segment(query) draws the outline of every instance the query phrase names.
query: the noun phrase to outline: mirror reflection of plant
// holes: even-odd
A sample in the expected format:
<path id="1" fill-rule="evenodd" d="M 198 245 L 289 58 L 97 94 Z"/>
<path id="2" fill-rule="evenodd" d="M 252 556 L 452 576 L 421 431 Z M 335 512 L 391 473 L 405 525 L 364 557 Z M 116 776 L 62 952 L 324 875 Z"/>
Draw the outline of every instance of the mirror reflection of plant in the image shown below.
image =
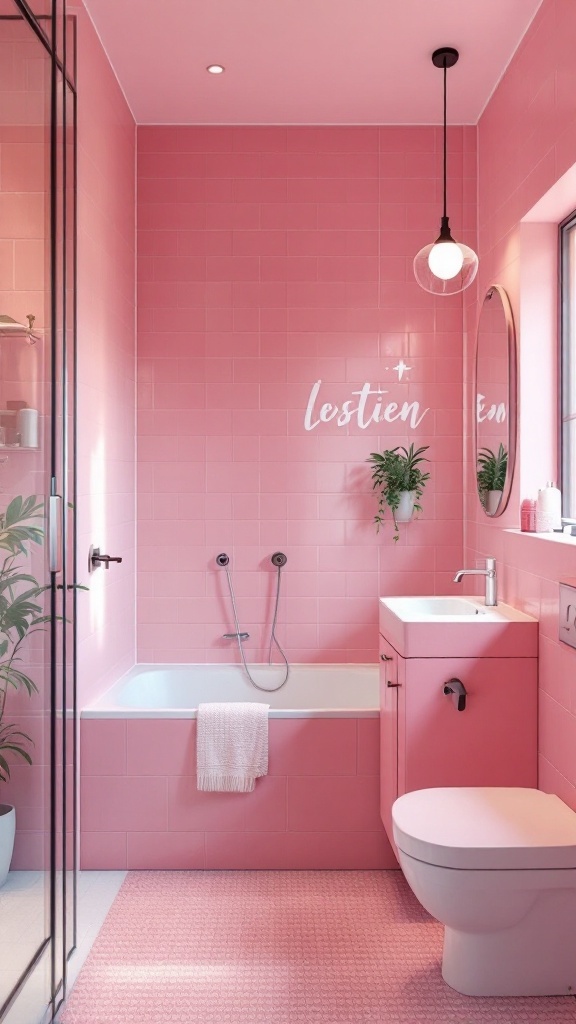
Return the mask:
<path id="1" fill-rule="evenodd" d="M 408 449 L 400 446 L 378 453 L 372 453 L 367 461 L 372 465 L 373 490 L 378 492 L 378 511 L 374 518 L 378 533 L 385 520 L 387 507 L 391 511 L 395 532 L 393 540 L 398 542 L 399 536 L 396 514 L 400 504 L 402 492 L 413 492 L 415 497 L 414 510 L 423 511 L 419 502 L 423 493 L 424 486 L 431 474 L 420 469 L 420 464 L 428 460 L 421 454 L 430 447 L 423 446 L 415 450 L 413 442 Z"/>
<path id="2" fill-rule="evenodd" d="M 0 569 L 0 781 L 9 781 L 10 767 L 5 755 L 15 754 L 31 765 L 31 758 L 27 748 L 33 743 L 32 739 L 13 724 L 4 722 L 8 689 L 23 689 L 31 696 L 39 691 L 36 683 L 17 666 L 22 661 L 21 646 L 26 639 L 43 628 L 50 616 L 43 615 L 38 598 L 48 587 L 40 585 L 34 576 L 23 571 L 17 560 L 21 556 L 28 557 L 31 544 L 41 544 L 45 533 L 37 521 L 43 519 L 44 507 L 35 494 L 25 499 L 19 496 L 11 501 L 5 512 L 0 513 L 0 549 L 9 552 Z"/>
<path id="3" fill-rule="evenodd" d="M 481 448 L 477 453 L 477 477 L 478 489 L 480 493 L 491 491 L 502 491 L 505 485 L 508 461 L 508 453 L 504 445 L 500 442 L 497 454 L 490 447 Z"/>

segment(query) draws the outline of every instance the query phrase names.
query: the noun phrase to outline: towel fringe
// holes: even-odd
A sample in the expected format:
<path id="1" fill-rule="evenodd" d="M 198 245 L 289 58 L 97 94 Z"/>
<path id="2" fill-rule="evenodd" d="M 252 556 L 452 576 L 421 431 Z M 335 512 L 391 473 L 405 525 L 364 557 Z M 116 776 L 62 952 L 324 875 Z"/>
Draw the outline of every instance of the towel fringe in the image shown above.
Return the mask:
<path id="1" fill-rule="evenodd" d="M 202 791 L 241 792 L 253 792 L 255 785 L 255 778 L 246 774 L 238 775 L 233 775 L 209 771 L 199 771 L 197 774 L 197 788 Z"/>

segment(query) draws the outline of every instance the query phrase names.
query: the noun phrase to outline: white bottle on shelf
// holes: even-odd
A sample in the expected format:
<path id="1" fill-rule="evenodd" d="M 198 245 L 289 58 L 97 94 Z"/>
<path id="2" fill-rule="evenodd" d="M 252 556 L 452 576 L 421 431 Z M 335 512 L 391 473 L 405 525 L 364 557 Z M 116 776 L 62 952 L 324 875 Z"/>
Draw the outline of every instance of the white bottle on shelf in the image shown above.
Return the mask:
<path id="1" fill-rule="evenodd" d="M 537 532 L 550 532 L 561 529 L 561 492 L 553 482 L 547 482 L 546 487 L 538 491 L 536 520 L 537 522 Z"/>
<path id="2" fill-rule="evenodd" d="M 17 430 L 20 436 L 20 446 L 28 448 L 38 448 L 38 410 L 26 407 L 18 410 L 17 417 Z"/>

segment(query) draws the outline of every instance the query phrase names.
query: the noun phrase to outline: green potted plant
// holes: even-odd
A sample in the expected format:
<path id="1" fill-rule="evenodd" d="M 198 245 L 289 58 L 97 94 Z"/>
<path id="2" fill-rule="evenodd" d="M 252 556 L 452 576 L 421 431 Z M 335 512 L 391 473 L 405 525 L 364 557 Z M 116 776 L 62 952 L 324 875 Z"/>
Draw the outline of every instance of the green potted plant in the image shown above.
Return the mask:
<path id="1" fill-rule="evenodd" d="M 415 449 L 412 443 L 408 449 L 402 446 L 378 453 L 372 453 L 367 461 L 372 465 L 373 489 L 378 495 L 378 511 L 374 518 L 378 532 L 386 517 L 386 508 L 391 512 L 394 528 L 394 542 L 399 539 L 398 522 L 409 522 L 414 511 L 422 511 L 420 503 L 424 487 L 430 476 L 430 472 L 423 472 L 420 466 L 425 461 L 430 461 L 422 455 L 430 446 L 425 446 Z"/>
<path id="2" fill-rule="evenodd" d="M 508 453 L 504 445 L 500 442 L 497 453 L 488 447 L 482 448 L 477 452 L 477 483 L 480 500 L 486 511 L 490 515 L 495 515 L 501 500 L 506 478 L 508 462 Z"/>
<path id="3" fill-rule="evenodd" d="M 10 760 L 15 757 L 32 764 L 29 751 L 32 744 L 31 738 L 14 723 L 6 720 L 8 690 L 25 690 L 30 697 L 38 691 L 37 684 L 21 669 L 22 647 L 27 638 L 42 627 L 49 617 L 42 614 L 42 607 L 37 598 L 48 588 L 39 584 L 35 577 L 24 571 L 18 560 L 28 558 L 32 544 L 42 543 L 44 532 L 38 521 L 43 519 L 43 504 L 34 494 L 25 499 L 20 496 L 13 499 L 0 517 L 0 550 L 8 552 L 0 568 L 0 782 L 8 782 L 10 778 Z M 0 804 L 0 886 L 5 882 L 11 860 L 15 829 L 15 809 L 7 804 Z"/>

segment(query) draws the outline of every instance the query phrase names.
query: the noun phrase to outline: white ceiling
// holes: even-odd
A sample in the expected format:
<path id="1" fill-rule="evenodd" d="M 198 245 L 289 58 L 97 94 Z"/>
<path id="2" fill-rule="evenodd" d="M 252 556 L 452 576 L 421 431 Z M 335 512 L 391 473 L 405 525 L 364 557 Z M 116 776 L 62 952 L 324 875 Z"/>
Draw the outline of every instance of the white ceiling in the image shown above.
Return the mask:
<path id="1" fill-rule="evenodd" d="M 439 123 L 442 119 L 442 73 L 431 65 L 431 51 L 443 45 L 455 46 L 461 53 L 460 61 L 448 74 L 448 122 L 475 124 L 543 0 L 159 0 L 84 0 L 138 123 L 251 124 L 394 124 Z M 226 72 L 217 76 L 206 73 L 207 64 L 224 63 Z"/>

